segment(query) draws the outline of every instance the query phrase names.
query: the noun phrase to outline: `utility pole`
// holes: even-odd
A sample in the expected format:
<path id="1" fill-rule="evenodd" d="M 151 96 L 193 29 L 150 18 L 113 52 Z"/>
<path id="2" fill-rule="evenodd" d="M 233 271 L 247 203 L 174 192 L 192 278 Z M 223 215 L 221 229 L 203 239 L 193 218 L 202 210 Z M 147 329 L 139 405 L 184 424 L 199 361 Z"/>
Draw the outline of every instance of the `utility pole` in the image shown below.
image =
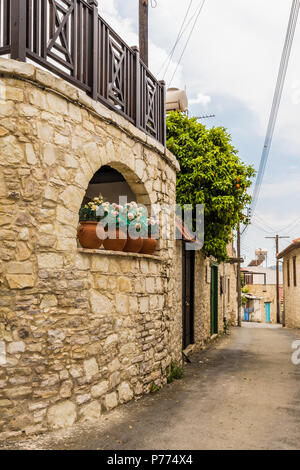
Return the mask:
<path id="1" fill-rule="evenodd" d="M 237 256 L 238 260 L 237 271 L 237 283 L 238 299 L 238 303 L 237 322 L 239 327 L 241 327 L 241 309 L 242 305 L 241 296 L 241 255 L 240 234 L 240 224 L 238 225 L 237 234 Z"/>
<path id="2" fill-rule="evenodd" d="M 264 237 L 267 239 L 275 239 L 276 247 L 276 317 L 277 323 L 280 323 L 280 301 L 279 282 L 279 261 L 277 257 L 279 253 L 279 239 L 286 239 L 291 237 L 285 236 L 279 236 L 277 233 L 275 237 Z"/>
<path id="3" fill-rule="evenodd" d="M 148 68 L 149 61 L 148 50 L 148 0 L 139 0 L 139 42 L 140 58 Z"/>

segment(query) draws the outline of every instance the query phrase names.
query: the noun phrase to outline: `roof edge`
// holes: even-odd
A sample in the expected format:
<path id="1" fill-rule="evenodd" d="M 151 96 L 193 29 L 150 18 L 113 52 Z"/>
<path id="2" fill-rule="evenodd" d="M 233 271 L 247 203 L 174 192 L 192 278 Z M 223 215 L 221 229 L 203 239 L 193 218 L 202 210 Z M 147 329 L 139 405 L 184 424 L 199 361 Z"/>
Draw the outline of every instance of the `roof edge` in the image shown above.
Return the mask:
<path id="1" fill-rule="evenodd" d="M 281 259 L 282 258 L 291 252 L 295 249 L 300 248 L 300 241 L 296 242 L 294 242 L 288 246 L 288 247 L 283 250 L 277 255 L 277 259 Z"/>

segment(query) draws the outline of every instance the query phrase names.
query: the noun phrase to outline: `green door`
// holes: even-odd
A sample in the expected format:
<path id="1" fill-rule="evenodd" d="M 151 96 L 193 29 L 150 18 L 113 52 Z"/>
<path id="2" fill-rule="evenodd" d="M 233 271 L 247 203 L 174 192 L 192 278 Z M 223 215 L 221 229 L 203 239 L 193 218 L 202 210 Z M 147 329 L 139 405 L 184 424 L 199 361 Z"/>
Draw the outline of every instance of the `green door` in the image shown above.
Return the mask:
<path id="1" fill-rule="evenodd" d="M 212 266 L 211 269 L 211 335 L 219 333 L 218 332 L 218 266 Z"/>

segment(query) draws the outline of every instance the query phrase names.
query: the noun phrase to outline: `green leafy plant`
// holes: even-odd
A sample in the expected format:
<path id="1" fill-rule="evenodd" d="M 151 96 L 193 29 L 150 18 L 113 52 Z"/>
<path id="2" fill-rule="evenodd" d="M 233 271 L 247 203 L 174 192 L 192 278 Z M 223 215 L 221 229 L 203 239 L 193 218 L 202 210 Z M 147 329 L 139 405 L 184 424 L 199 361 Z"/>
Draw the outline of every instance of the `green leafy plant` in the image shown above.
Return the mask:
<path id="1" fill-rule="evenodd" d="M 150 386 L 150 393 L 156 393 L 162 388 L 158 386 L 157 386 L 154 381 L 153 381 Z"/>
<path id="2" fill-rule="evenodd" d="M 175 361 L 172 361 L 170 365 L 167 370 L 167 381 L 168 383 L 172 383 L 175 380 L 182 379 L 184 375 L 183 368 L 178 365 Z"/>
<path id="3" fill-rule="evenodd" d="M 82 205 L 79 211 L 79 220 L 82 221 L 88 221 L 99 222 L 102 218 L 96 214 L 99 208 L 102 204 L 103 202 L 103 198 L 101 194 L 99 196 L 95 198 L 87 204 L 82 204 Z"/>
<path id="4" fill-rule="evenodd" d="M 167 148 L 178 158 L 181 168 L 177 178 L 177 202 L 182 206 L 190 203 L 194 208 L 199 204 L 204 204 L 205 229 L 204 252 L 205 256 L 212 256 L 219 262 L 227 260 L 227 246 L 232 239 L 232 233 L 240 222 L 248 223 L 243 212 L 244 208 L 250 204 L 251 198 L 247 191 L 255 174 L 253 167 L 245 165 L 238 156 L 238 152 L 231 143 L 231 137 L 225 128 L 220 127 L 209 129 L 202 124 L 197 122 L 197 118 L 189 118 L 185 115 L 174 111 L 167 116 Z"/>

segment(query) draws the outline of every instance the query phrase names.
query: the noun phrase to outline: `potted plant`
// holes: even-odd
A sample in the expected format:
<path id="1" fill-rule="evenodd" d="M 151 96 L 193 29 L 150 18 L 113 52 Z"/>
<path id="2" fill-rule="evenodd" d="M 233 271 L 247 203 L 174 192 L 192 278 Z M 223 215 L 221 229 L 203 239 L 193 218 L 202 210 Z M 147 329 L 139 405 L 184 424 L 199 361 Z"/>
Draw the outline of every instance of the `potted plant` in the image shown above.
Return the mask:
<path id="1" fill-rule="evenodd" d="M 159 233 L 159 220 L 153 217 L 149 217 L 147 221 L 148 232 L 146 236 L 143 239 L 143 245 L 141 250 L 140 253 L 145 254 L 151 255 L 154 253 L 158 243 Z"/>
<path id="2" fill-rule="evenodd" d="M 143 238 L 148 231 L 147 218 L 147 209 L 142 206 L 138 206 L 135 202 L 131 202 L 125 206 L 127 213 L 127 241 L 123 251 L 126 252 L 139 253 L 143 246 Z"/>
<path id="3" fill-rule="evenodd" d="M 115 203 L 112 204 L 108 203 L 103 203 L 102 207 L 104 214 L 106 224 L 104 228 L 105 234 L 103 245 L 106 250 L 117 251 L 123 251 L 126 244 L 127 238 L 127 218 L 126 211 L 124 207 Z"/>
<path id="4" fill-rule="evenodd" d="M 104 232 L 101 226 L 97 226 L 102 218 L 97 215 L 98 208 L 103 203 L 103 199 L 102 195 L 98 195 L 100 196 L 95 198 L 87 204 L 82 205 L 79 211 L 79 220 L 80 224 L 78 228 L 78 237 L 80 244 L 83 248 L 95 249 L 99 249 L 102 244 L 102 241 L 104 237 Z"/>

